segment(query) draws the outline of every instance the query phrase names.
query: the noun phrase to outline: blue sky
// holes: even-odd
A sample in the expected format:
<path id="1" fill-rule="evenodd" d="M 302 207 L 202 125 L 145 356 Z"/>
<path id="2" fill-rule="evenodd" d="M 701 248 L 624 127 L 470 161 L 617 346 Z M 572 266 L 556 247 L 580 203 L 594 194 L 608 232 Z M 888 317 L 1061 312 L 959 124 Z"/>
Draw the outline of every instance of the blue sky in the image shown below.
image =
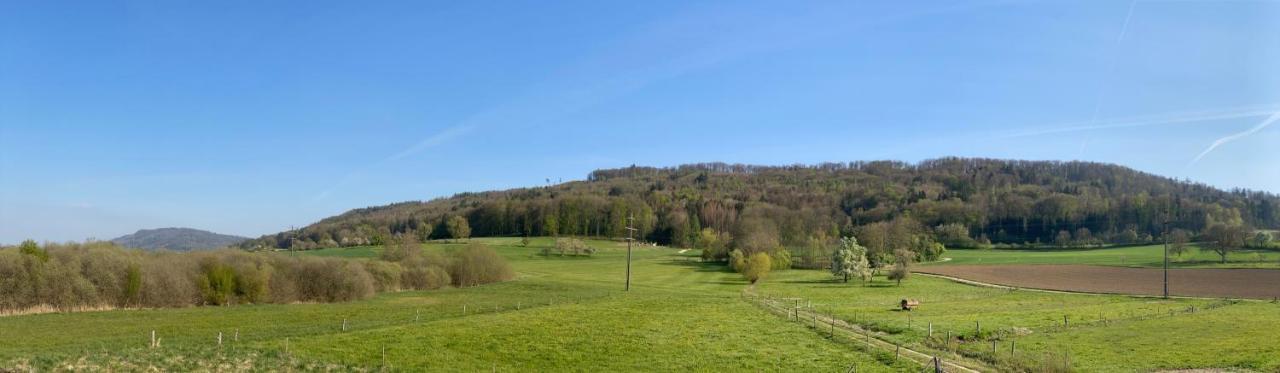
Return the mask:
<path id="1" fill-rule="evenodd" d="M 1280 1 L 753 2 L 600 2 L 127 2 L 7 1 L 0 3 L 0 241 L 107 239 L 143 228 L 185 226 L 250 236 L 275 232 L 358 207 L 583 178 L 590 170 L 636 164 L 662 166 L 711 161 L 769 164 L 885 159 L 913 161 L 944 156 L 1101 161 L 1211 185 L 1280 191 L 1280 103 Z"/>

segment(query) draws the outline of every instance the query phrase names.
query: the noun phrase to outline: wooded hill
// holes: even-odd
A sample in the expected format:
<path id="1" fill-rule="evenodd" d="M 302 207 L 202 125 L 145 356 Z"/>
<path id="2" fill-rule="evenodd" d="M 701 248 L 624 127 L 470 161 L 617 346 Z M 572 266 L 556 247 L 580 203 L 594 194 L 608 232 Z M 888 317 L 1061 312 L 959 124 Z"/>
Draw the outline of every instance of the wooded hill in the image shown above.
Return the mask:
<path id="1" fill-rule="evenodd" d="M 807 247 L 827 245 L 839 236 L 858 233 L 860 241 L 901 231 L 922 234 L 950 246 L 978 246 L 992 244 L 1021 244 L 1094 245 L 1104 243 L 1135 243 L 1160 239 L 1167 218 L 1170 227 L 1196 234 L 1215 224 L 1274 229 L 1280 226 L 1280 198 L 1276 194 L 1244 190 L 1225 191 L 1202 184 L 1162 177 L 1111 164 L 1072 162 L 945 158 L 912 163 L 883 161 L 784 166 L 760 166 L 714 163 L 685 165 L 672 168 L 633 167 L 592 171 L 587 180 L 549 186 L 463 194 L 422 202 L 408 202 L 353 210 L 292 232 L 284 232 L 245 242 L 243 248 L 313 248 L 384 243 L 396 235 L 411 234 L 421 239 L 450 237 L 444 221 L 453 216 L 465 217 L 473 236 L 578 236 L 625 237 L 626 217 L 633 216 L 639 239 L 687 248 L 701 240 L 718 240 L 734 247 Z"/>
<path id="2" fill-rule="evenodd" d="M 177 251 L 185 251 L 201 249 L 211 249 L 222 248 L 236 245 L 249 239 L 245 237 L 221 234 L 190 228 L 159 228 L 157 229 L 142 229 L 134 233 L 115 238 L 110 241 L 124 247 L 146 249 L 150 250 L 165 249 Z"/>

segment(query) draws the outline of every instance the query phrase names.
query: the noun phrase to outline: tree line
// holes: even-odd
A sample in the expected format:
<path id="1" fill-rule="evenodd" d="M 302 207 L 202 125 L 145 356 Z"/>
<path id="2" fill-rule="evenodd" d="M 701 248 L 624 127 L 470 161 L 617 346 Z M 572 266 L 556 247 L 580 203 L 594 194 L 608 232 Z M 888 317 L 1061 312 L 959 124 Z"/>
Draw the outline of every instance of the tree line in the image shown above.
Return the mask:
<path id="1" fill-rule="evenodd" d="M 1242 230 L 1280 228 L 1280 197 L 1270 193 L 1244 190 L 1224 191 L 1202 184 L 1162 177 L 1111 164 L 956 158 L 944 158 L 914 163 L 884 161 L 785 166 L 758 166 L 711 163 L 664 168 L 634 167 L 594 171 L 584 180 L 543 187 L 460 194 L 451 197 L 359 209 L 326 219 L 299 230 L 266 236 L 243 243 L 244 249 L 311 248 L 381 244 L 398 235 L 412 235 L 424 240 L 456 237 L 451 227 L 466 221 L 468 236 L 569 236 L 626 237 L 628 224 L 636 229 L 638 239 L 679 247 L 700 247 L 699 240 L 713 238 L 747 253 L 784 247 L 794 255 L 795 266 L 825 266 L 839 237 L 856 236 L 872 251 L 871 261 L 890 262 L 895 250 L 906 247 L 926 259 L 936 256 L 943 247 L 1040 246 L 1085 246 L 1158 242 L 1168 230 L 1179 229 L 1199 238 L 1216 225 Z M 727 261 L 727 249 L 714 256 Z"/>
<path id="2" fill-rule="evenodd" d="M 149 308 L 258 303 L 339 302 L 368 298 L 377 292 L 437 288 L 448 286 L 463 287 L 508 280 L 514 276 L 510 266 L 491 248 L 475 243 L 450 254 L 426 253 L 411 237 L 399 238 L 384 250 L 380 259 L 364 260 L 291 255 L 273 252 L 256 253 L 233 249 L 189 252 L 149 251 L 122 248 L 110 242 L 100 241 L 60 244 L 48 243 L 41 245 L 29 240 L 15 247 L 0 247 L 0 313 L 117 308 Z"/>

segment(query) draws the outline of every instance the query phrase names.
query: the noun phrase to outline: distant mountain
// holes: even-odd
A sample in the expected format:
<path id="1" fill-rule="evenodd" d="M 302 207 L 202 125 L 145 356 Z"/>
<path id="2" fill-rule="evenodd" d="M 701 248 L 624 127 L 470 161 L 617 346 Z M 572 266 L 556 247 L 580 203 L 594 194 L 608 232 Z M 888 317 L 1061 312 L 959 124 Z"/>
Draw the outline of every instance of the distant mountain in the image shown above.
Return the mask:
<path id="1" fill-rule="evenodd" d="M 235 245 L 248 239 L 244 237 L 220 234 L 206 231 L 188 228 L 161 228 L 157 229 L 146 229 L 140 230 L 135 233 L 112 239 L 111 242 L 125 247 L 146 249 L 150 250 L 165 249 L 180 251 L 185 251 L 201 249 L 213 249 Z"/>

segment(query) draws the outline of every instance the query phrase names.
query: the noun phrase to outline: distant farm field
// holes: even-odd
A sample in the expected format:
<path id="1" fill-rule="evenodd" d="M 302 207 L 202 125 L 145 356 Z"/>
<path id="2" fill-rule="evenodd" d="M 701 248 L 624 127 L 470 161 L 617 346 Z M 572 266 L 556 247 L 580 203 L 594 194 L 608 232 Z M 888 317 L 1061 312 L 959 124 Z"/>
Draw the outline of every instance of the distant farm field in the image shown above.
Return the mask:
<path id="1" fill-rule="evenodd" d="M 925 265 L 956 265 L 979 264 L 985 265 L 1010 264 L 1073 264 L 1136 267 L 1162 267 L 1164 263 L 1164 245 L 1145 245 L 1079 249 L 992 249 L 988 250 L 968 249 L 952 249 L 943 254 L 943 261 L 931 263 Z M 1176 255 L 1170 257 L 1170 268 L 1280 268 L 1280 251 L 1270 250 L 1241 250 L 1231 253 L 1224 264 L 1216 253 L 1201 249 L 1200 245 L 1189 245 L 1187 252 L 1180 256 Z"/>
<path id="2" fill-rule="evenodd" d="M 1082 292 L 1148 295 L 1163 295 L 1164 271 L 1160 269 L 1077 265 L 951 265 L 922 267 L 919 272 L 948 276 L 975 281 L 1017 287 Z M 1181 269 L 1175 268 L 1168 271 L 1170 295 L 1204 297 L 1272 299 L 1280 297 L 1280 270 L 1266 269 Z"/>

